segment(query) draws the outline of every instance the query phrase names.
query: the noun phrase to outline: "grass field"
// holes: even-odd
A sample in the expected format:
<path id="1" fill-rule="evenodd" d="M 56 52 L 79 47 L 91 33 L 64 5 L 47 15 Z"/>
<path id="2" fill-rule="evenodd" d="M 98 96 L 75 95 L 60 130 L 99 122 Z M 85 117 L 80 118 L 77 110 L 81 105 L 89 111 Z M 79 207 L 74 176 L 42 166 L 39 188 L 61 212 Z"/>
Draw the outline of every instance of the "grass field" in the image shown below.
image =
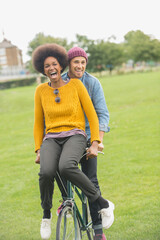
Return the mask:
<path id="1" fill-rule="evenodd" d="M 107 104 L 110 114 L 110 124 L 111 130 L 104 138 L 105 152 L 104 156 L 99 155 L 98 166 L 98 176 L 103 196 L 109 199 L 115 203 L 115 221 L 111 228 L 105 231 L 108 240 L 156 240 L 160 239 L 160 72 L 151 72 L 147 73 L 139 73 L 117 76 L 104 77 L 100 79 L 104 90 Z M 40 204 L 38 181 L 39 166 L 34 163 L 35 157 L 34 151 L 33 130 L 33 120 L 34 96 L 35 86 L 31 86 L 0 91 L 0 196 L 0 240 L 36 240 L 40 239 L 39 229 L 42 216 L 42 212 Z M 52 239 L 54 240 L 54 234 L 56 222 L 56 209 L 59 204 L 60 194 L 56 185 L 54 199 L 54 206 L 52 210 L 53 218 L 53 232 Z"/>

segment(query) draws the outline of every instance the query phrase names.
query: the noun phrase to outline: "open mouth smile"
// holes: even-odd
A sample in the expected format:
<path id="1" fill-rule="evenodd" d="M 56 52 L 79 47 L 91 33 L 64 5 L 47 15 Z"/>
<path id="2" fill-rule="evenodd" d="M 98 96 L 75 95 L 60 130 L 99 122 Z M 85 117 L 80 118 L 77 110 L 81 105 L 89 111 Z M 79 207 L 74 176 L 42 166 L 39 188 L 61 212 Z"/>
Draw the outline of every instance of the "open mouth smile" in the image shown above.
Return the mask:
<path id="1" fill-rule="evenodd" d="M 57 72 L 52 72 L 51 71 L 50 76 L 53 77 L 57 76 Z"/>

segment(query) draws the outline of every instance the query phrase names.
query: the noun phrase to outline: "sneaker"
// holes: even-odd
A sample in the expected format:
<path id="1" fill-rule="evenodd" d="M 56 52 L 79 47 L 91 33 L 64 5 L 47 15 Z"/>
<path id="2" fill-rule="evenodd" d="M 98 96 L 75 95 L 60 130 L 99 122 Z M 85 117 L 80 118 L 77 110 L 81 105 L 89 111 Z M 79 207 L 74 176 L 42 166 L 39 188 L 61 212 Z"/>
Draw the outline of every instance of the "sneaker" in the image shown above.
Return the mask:
<path id="1" fill-rule="evenodd" d="M 51 224 L 52 214 L 50 219 L 44 218 L 46 219 L 42 219 L 41 227 L 40 231 L 41 237 L 43 240 L 46 240 L 50 238 L 51 234 Z"/>
<path id="2" fill-rule="evenodd" d="M 62 203 L 58 208 L 56 213 L 58 217 L 59 215 L 59 214 L 63 207 L 63 201 Z"/>
<path id="3" fill-rule="evenodd" d="M 105 233 L 101 234 L 97 234 L 94 236 L 94 240 L 107 240 L 104 234 Z"/>
<path id="4" fill-rule="evenodd" d="M 99 211 L 99 212 L 101 215 L 102 220 L 102 224 L 103 228 L 107 229 L 110 228 L 114 221 L 114 214 L 113 212 L 115 208 L 114 204 L 108 200 L 107 200 L 109 204 L 109 207 L 108 208 L 104 208 Z"/>

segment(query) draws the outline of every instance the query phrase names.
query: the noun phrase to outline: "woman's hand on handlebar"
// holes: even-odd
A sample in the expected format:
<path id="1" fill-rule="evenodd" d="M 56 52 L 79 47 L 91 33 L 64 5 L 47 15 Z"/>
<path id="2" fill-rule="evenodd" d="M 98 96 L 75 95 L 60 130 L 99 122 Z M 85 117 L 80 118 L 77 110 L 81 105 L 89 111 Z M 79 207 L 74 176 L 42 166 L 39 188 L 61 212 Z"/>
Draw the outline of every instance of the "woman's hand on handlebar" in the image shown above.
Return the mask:
<path id="1" fill-rule="evenodd" d="M 98 142 L 97 141 L 93 141 L 91 145 L 87 150 L 87 152 L 86 159 L 91 158 L 93 158 L 97 156 L 98 154 Z"/>

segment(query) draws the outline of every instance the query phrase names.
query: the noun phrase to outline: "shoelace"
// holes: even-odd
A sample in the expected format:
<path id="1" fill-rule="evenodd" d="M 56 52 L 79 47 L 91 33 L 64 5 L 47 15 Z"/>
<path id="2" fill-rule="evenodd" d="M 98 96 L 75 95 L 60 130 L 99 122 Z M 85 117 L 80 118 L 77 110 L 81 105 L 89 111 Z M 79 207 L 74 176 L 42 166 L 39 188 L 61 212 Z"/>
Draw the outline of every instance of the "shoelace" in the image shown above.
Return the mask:
<path id="1" fill-rule="evenodd" d="M 100 209 L 99 213 L 102 215 L 100 216 L 105 216 L 110 217 L 111 215 L 111 213 L 108 208 L 107 211 L 102 209 L 101 211 Z"/>
<path id="2" fill-rule="evenodd" d="M 47 220 L 43 220 L 41 226 L 44 227 L 49 227 L 49 221 Z"/>

